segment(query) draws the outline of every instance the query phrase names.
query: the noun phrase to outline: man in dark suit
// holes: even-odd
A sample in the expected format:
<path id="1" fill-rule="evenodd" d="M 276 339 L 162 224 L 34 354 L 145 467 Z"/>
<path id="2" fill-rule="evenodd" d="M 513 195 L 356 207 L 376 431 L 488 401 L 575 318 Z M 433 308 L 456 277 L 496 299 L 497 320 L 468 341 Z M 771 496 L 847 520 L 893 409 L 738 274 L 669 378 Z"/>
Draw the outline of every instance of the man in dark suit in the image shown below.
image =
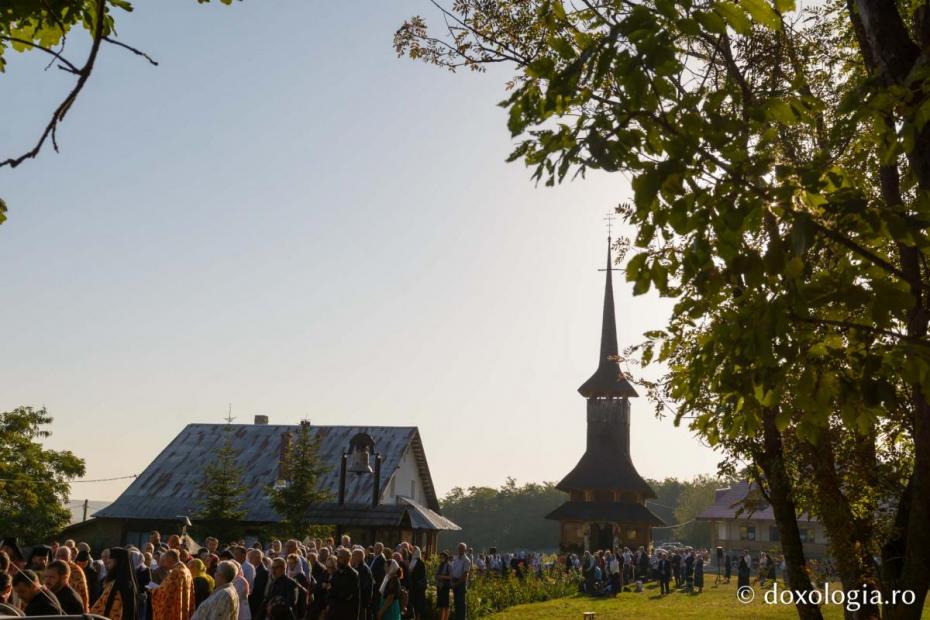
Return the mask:
<path id="1" fill-rule="evenodd" d="M 272 561 L 270 575 L 271 581 L 264 605 L 267 616 L 274 618 L 291 618 L 296 619 L 296 610 L 298 602 L 298 583 L 286 575 L 286 562 L 284 558 L 278 557 Z"/>
<path id="2" fill-rule="evenodd" d="M 22 602 L 26 604 L 24 611 L 26 616 L 64 615 L 60 605 L 55 595 L 41 584 L 35 573 L 31 570 L 22 570 L 13 577 L 13 590 Z"/>
<path id="3" fill-rule="evenodd" d="M 662 551 L 657 564 L 657 572 L 661 590 L 661 594 L 670 594 L 671 567 L 671 563 L 666 552 Z"/>
<path id="4" fill-rule="evenodd" d="M 358 574 L 359 580 L 359 605 L 360 609 L 359 620 L 372 620 L 372 607 L 374 590 L 374 582 L 372 572 L 368 565 L 364 561 L 365 552 L 360 547 L 356 547 L 351 556 L 351 564 Z"/>
<path id="5" fill-rule="evenodd" d="M 360 606 L 359 601 L 360 589 L 358 572 L 350 566 L 351 553 L 347 548 L 341 547 L 336 552 L 337 569 L 332 577 L 329 598 L 328 620 L 358 620 Z"/>
<path id="6" fill-rule="evenodd" d="M 255 575 L 250 593 L 248 597 L 248 603 L 250 610 L 252 620 L 263 620 L 265 616 L 264 602 L 269 581 L 269 573 L 262 562 L 263 552 L 259 549 L 252 548 L 247 555 L 247 561 L 251 564 L 255 571 Z"/>
<path id="7" fill-rule="evenodd" d="M 56 560 L 49 564 L 44 573 L 45 587 L 54 593 L 62 610 L 67 614 L 78 615 L 85 613 L 84 603 L 79 594 L 69 585 L 70 569 L 69 565 L 62 560 Z"/>
<path id="8" fill-rule="evenodd" d="M 326 607 L 328 603 L 328 599 L 331 577 L 325 566 L 320 560 L 316 553 L 312 552 L 309 555 L 309 566 L 314 584 L 312 595 L 313 595 L 309 612 L 309 620 L 318 620 L 322 618 Z"/>
<path id="9" fill-rule="evenodd" d="M 384 545 L 380 542 L 376 542 L 373 549 L 374 554 L 369 566 L 372 574 L 373 590 L 371 606 L 372 614 L 377 613 L 378 607 L 380 600 L 380 588 L 386 575 L 387 563 L 384 553 Z"/>

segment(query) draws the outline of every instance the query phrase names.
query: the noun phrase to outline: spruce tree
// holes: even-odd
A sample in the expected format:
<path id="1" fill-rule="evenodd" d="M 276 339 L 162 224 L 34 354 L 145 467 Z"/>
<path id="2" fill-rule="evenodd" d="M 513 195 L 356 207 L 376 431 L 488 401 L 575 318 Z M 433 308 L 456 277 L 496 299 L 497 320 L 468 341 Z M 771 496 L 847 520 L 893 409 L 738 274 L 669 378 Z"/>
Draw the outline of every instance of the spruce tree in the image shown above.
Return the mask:
<path id="1" fill-rule="evenodd" d="M 295 436 L 286 449 L 282 463 L 286 465 L 283 470 L 281 483 L 269 489 L 269 496 L 272 507 L 282 519 L 288 534 L 302 539 L 312 533 L 314 529 L 307 516 L 309 510 L 313 505 L 326 501 L 330 495 L 318 485 L 320 477 L 329 470 L 319 459 L 319 437 L 310 432 L 310 423 L 302 420 Z"/>
<path id="2" fill-rule="evenodd" d="M 217 451 L 214 459 L 205 466 L 201 482 L 198 486 L 199 508 L 196 518 L 207 529 L 207 533 L 223 540 L 229 540 L 239 533 L 241 520 L 247 515 L 243 506 L 246 489 L 242 481 L 242 471 L 237 464 L 238 451 L 233 447 L 232 425 L 227 424 L 223 431 L 226 435 L 223 447 Z"/>

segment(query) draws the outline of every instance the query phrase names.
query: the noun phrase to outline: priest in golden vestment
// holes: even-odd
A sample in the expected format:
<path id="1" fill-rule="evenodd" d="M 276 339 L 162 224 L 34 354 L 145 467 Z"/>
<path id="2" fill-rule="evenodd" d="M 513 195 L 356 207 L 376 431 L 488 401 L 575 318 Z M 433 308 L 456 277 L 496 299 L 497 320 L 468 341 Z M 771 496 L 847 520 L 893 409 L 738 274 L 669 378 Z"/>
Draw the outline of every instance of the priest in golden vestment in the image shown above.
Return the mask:
<path id="1" fill-rule="evenodd" d="M 193 589 L 193 580 L 190 570 L 181 562 L 178 550 L 171 549 L 162 555 L 161 561 L 163 569 L 168 573 L 160 585 L 151 591 L 153 616 L 152 620 L 189 620 L 195 609 Z"/>

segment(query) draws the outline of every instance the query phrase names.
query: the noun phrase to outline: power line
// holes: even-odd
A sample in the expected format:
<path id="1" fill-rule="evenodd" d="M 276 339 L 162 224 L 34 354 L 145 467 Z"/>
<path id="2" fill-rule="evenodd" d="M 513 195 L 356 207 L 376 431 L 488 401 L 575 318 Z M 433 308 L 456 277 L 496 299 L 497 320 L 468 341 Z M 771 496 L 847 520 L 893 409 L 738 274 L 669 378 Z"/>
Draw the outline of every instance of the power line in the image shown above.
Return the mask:
<path id="1" fill-rule="evenodd" d="M 651 529 L 655 530 L 660 529 L 668 529 L 673 528 L 682 527 L 689 524 L 694 522 L 697 519 L 692 519 L 683 523 L 666 526 L 658 526 L 660 527 L 653 526 Z"/>
<path id="2" fill-rule="evenodd" d="M 80 483 L 91 483 L 115 481 L 134 478 L 138 477 L 138 474 L 129 475 L 116 477 L 95 479 L 75 479 L 64 481 L 69 484 Z M 46 480 L 46 478 L 39 478 L 27 476 L 21 476 L 23 477 L 11 478 L 0 478 L 0 482 L 17 482 L 25 480 Z"/>
<path id="3" fill-rule="evenodd" d="M 105 482 L 121 480 L 134 478 L 138 477 L 138 474 L 133 474 L 129 475 L 109 478 L 94 479 L 84 480 L 86 479 L 74 480 L 69 481 L 69 483 L 86 483 Z"/>

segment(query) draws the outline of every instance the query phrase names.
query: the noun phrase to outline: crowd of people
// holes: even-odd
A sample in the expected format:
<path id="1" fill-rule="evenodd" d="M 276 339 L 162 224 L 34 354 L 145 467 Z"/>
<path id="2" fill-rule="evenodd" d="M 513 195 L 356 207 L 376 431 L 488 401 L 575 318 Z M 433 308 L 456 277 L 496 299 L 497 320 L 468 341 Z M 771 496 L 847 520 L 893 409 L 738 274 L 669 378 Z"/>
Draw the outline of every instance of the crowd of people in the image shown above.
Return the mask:
<path id="1" fill-rule="evenodd" d="M 221 545 L 216 538 L 207 538 L 202 547 L 189 538 L 173 535 L 163 542 L 159 533 L 154 531 L 145 545 L 104 548 L 96 560 L 89 545 L 68 540 L 61 544 L 35 546 L 27 558 L 15 539 L 7 538 L 0 543 L 0 611 L 24 616 L 95 614 L 114 620 L 396 620 L 403 618 L 420 620 L 425 612 L 428 581 L 426 564 L 419 548 L 403 541 L 392 550 L 379 543 L 366 547 L 353 544 L 349 536 L 308 541 L 274 540 L 266 547 L 257 542 L 247 547 L 243 540 Z M 442 619 L 466 620 L 466 589 L 472 564 L 466 545 L 461 543 L 454 554 L 442 553 L 435 572 L 436 606 Z"/>
<path id="2" fill-rule="evenodd" d="M 582 575 L 581 591 L 593 596 L 612 596 L 628 590 L 642 593 L 645 582 L 656 582 L 662 595 L 667 595 L 674 589 L 689 593 L 698 593 L 703 590 L 705 567 L 712 560 L 711 553 L 706 549 L 697 549 L 690 547 L 659 548 L 648 550 L 641 546 L 635 552 L 627 548 L 589 552 L 560 556 L 559 562 L 566 570 L 577 571 Z M 737 573 L 738 586 L 750 585 L 751 571 L 757 567 L 757 582 L 761 588 L 775 581 L 778 567 L 784 561 L 762 551 L 755 560 L 748 550 L 735 554 L 729 554 L 718 548 L 715 553 L 717 566 L 717 581 L 730 584 L 733 570 Z"/>
<path id="3" fill-rule="evenodd" d="M 618 549 L 548 556 L 532 552 L 500 553 L 495 549 L 480 554 L 460 543 L 454 554 L 443 552 L 430 570 L 417 546 L 404 542 L 389 550 L 380 542 L 368 547 L 352 544 L 351 538 L 273 541 L 265 547 L 259 541 L 247 546 L 242 540 L 224 544 L 210 536 L 201 547 L 188 537 L 173 535 L 163 542 L 160 534 L 153 531 L 146 545 L 104 548 L 96 560 L 89 545 L 72 541 L 34 546 L 27 558 L 15 539 L 7 538 L 0 543 L 0 611 L 27 616 L 97 614 L 111 620 L 379 620 L 422 619 L 426 610 L 428 585 L 435 584 L 434 606 L 440 620 L 466 620 L 468 579 L 479 576 L 523 578 L 559 570 L 574 574 L 582 592 L 592 596 L 614 596 L 624 591 L 642 592 L 646 582 L 655 582 L 664 597 L 673 589 L 696 594 L 703 590 L 705 566 L 713 559 L 708 550 L 689 547 Z M 760 588 L 775 580 L 780 559 L 763 552 L 755 559 L 748 550 L 731 555 L 716 549 L 717 580 L 728 583 L 735 569 L 739 586 L 750 585 L 751 570 L 756 567 Z"/>

